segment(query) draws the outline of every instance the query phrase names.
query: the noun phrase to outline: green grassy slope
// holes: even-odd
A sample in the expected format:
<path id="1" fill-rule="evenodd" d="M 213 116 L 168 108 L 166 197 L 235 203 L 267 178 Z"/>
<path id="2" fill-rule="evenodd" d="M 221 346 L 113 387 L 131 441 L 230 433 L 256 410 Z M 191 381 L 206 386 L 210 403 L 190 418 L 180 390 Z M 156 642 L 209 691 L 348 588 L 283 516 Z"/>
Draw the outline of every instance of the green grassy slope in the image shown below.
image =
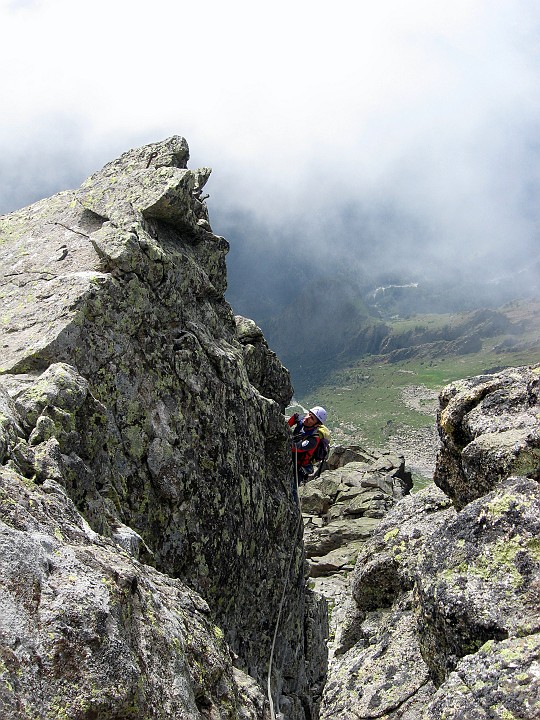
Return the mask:
<path id="1" fill-rule="evenodd" d="M 507 305 L 503 310 L 513 325 L 512 336 L 506 333 L 481 339 L 480 351 L 457 355 L 441 355 L 440 348 L 434 350 L 428 345 L 419 347 L 413 357 L 395 362 L 390 362 L 390 355 L 365 356 L 329 372 L 322 383 L 297 399 L 305 408 L 317 403 L 325 406 L 329 412 L 328 424 L 333 432 L 334 441 L 346 443 L 357 442 L 379 448 L 398 443 L 404 435 L 434 428 L 436 421 L 437 395 L 444 386 L 454 380 L 495 371 L 500 368 L 532 364 L 540 361 L 540 301 Z M 463 321 L 462 317 L 417 315 L 409 320 L 397 319 L 390 322 L 393 333 L 401 335 L 406 331 L 417 328 L 419 334 Z M 403 451 L 406 457 L 408 448 L 404 447 Z"/>

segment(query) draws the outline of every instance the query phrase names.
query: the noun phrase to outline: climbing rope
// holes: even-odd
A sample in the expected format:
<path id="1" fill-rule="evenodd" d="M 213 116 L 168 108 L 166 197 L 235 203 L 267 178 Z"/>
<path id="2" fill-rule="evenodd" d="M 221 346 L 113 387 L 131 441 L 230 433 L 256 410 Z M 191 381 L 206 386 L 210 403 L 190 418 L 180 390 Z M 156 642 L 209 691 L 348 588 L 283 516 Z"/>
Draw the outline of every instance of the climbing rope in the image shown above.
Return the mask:
<path id="1" fill-rule="evenodd" d="M 279 606 L 277 618 L 275 627 L 273 637 L 270 655 L 267 682 L 267 691 L 270 708 L 271 720 L 279 720 L 283 717 L 279 711 L 278 705 L 278 715 L 275 714 L 271 688 L 271 676 L 275 646 L 287 587 L 296 548 L 296 542 L 299 526 L 302 519 L 302 515 L 298 507 L 298 517 L 293 536 L 293 546 L 289 561 L 288 568 L 284 580 L 284 585 Z M 296 491 L 296 497 L 298 497 L 298 470 L 296 462 L 294 462 L 294 475 Z"/>

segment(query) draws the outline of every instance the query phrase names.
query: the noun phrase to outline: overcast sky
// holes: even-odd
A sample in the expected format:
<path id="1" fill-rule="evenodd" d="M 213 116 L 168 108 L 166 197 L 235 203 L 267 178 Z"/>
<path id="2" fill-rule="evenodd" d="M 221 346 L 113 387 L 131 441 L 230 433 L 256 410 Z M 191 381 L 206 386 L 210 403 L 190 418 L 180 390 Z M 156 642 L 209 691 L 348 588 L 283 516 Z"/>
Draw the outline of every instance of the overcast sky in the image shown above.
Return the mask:
<path id="1" fill-rule="evenodd" d="M 78 186 L 86 176 L 129 148 L 177 134 L 185 135 L 191 149 L 191 167 L 211 165 L 209 210 L 215 233 L 231 232 L 233 212 L 248 213 L 269 244 L 295 237 L 308 248 L 323 242 L 334 251 L 355 253 L 357 237 L 365 226 L 371 244 L 379 241 L 385 254 L 394 244 L 444 260 L 456 252 L 464 257 L 493 259 L 494 272 L 537 253 L 540 212 L 540 4 L 535 0 L 325 0 L 205 0 L 201 2 L 117 0 L 0 0 L 2 88 L 0 122 L 0 212 L 6 212 L 62 189 Z"/>

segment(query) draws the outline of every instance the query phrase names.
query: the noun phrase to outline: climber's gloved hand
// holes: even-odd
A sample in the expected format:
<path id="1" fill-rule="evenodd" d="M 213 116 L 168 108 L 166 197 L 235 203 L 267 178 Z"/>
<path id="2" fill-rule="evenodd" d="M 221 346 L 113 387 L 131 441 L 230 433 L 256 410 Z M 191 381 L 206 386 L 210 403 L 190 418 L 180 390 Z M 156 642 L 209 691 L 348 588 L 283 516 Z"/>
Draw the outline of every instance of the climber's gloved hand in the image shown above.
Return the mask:
<path id="1" fill-rule="evenodd" d="M 298 423 L 299 419 L 299 415 L 300 414 L 296 413 L 290 417 L 288 421 L 289 428 L 290 427 L 292 427 Z"/>

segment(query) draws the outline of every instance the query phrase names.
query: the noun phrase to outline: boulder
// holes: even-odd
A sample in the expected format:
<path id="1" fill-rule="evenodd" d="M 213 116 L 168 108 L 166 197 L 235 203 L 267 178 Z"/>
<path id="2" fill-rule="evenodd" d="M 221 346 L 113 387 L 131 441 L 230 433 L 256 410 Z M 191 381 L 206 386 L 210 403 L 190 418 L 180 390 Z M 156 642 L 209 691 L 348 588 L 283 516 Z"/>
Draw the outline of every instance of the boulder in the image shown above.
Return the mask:
<path id="1" fill-rule="evenodd" d="M 343 547 L 360 539 L 365 540 L 371 535 L 378 524 L 378 519 L 374 518 L 354 518 L 346 520 L 337 519 L 311 532 L 306 527 L 304 539 L 306 551 L 308 557 L 313 557 L 325 555 L 332 550 Z"/>
<path id="2" fill-rule="evenodd" d="M 346 613 L 346 620 L 338 631 L 336 653 L 342 654 L 364 638 L 359 629 L 369 611 L 390 607 L 396 599 L 412 590 L 416 578 L 420 551 L 428 537 L 440 527 L 446 525 L 456 514 L 449 499 L 436 487 L 431 486 L 402 500 L 377 524 L 376 531 L 363 547 L 358 555 L 350 587 L 351 594 Z"/>
<path id="3" fill-rule="evenodd" d="M 311 559 L 322 558 L 312 564 L 312 572 L 320 574 L 323 568 L 332 573 L 335 564 L 326 562 L 321 559 L 339 548 L 350 558 L 354 558 L 359 546 L 358 541 L 366 539 L 377 526 L 378 522 L 397 499 L 410 491 L 410 474 L 406 471 L 403 458 L 389 454 L 363 450 L 362 460 L 355 460 L 332 470 L 324 471 L 319 478 L 310 480 L 298 490 L 304 519 L 306 551 Z M 360 451 L 356 448 L 340 448 L 339 457 L 358 457 Z"/>
<path id="4" fill-rule="evenodd" d="M 431 697 L 422 717 L 426 720 L 438 720 L 443 717 L 449 720 L 460 720 L 464 718 L 475 720 L 486 720 L 493 717 L 508 718 L 512 717 L 524 720 L 536 720 L 540 715 L 540 684 L 538 678 L 538 669 L 540 661 L 540 634 L 532 634 L 525 637 L 514 638 L 498 642 L 488 641 L 475 653 L 464 657 L 459 663 L 457 668 Z"/>
<path id="5" fill-rule="evenodd" d="M 540 632 L 540 486 L 536 481 L 520 478 L 510 478 L 483 498 L 472 502 L 429 538 L 422 551 L 415 588 L 419 610 L 419 634 L 423 655 L 437 684 L 441 684 L 463 656 L 473 654 L 488 641 L 499 641 L 513 637 L 522 637 Z"/>
<path id="6" fill-rule="evenodd" d="M 400 603 L 385 611 L 374 612 L 366 616 L 361 626 L 361 630 L 366 639 L 354 647 L 354 652 L 334 657 L 329 678 L 325 690 L 321 712 L 321 719 L 333 720 L 337 718 L 386 718 L 401 717 L 410 719 L 421 717 L 422 705 L 427 702 L 435 690 L 430 680 L 428 669 L 422 659 L 416 635 L 416 625 L 411 600 L 404 599 Z M 400 714 L 393 714 L 398 707 Z"/>
<path id="7" fill-rule="evenodd" d="M 250 382 L 263 396 L 274 399 L 279 405 L 283 413 L 293 394 L 293 390 L 289 374 L 277 357 L 269 348 L 261 330 L 252 320 L 239 316 L 235 316 L 238 339 L 243 349 L 246 368 Z"/>
<path id="8" fill-rule="evenodd" d="M 438 415 L 438 424 L 441 446 L 437 459 L 434 481 L 450 496 L 459 508 L 491 491 L 497 483 L 513 474 L 527 476 L 540 481 L 540 365 L 532 367 L 512 368 L 493 375 L 485 375 L 458 381 L 447 386 L 440 395 L 440 409 Z"/>
<path id="9" fill-rule="evenodd" d="M 373 534 L 387 510 L 401 497 L 409 492 L 412 483 L 403 458 L 389 453 L 367 450 L 358 446 L 351 448 L 341 447 L 333 450 L 334 456 L 333 470 L 324 471 L 319 478 L 311 480 L 299 489 L 299 494 L 304 522 L 304 543 L 309 561 L 308 570 L 312 587 L 327 599 L 330 610 L 329 630 L 330 634 L 329 657 L 333 655 L 335 638 L 343 622 L 350 575 L 365 541 Z M 341 464 L 345 459 L 351 459 L 347 464 Z"/>
<path id="10" fill-rule="evenodd" d="M 333 470 L 353 462 L 361 462 L 369 464 L 374 460 L 376 456 L 373 452 L 358 445 L 348 446 L 335 445 L 331 447 L 330 452 L 327 463 L 328 470 Z"/>
<path id="11" fill-rule="evenodd" d="M 353 569 L 362 541 L 354 541 L 348 543 L 344 546 L 331 551 L 325 555 L 312 557 L 310 565 L 310 577 L 316 577 L 333 574 L 345 570 L 349 571 Z"/>

